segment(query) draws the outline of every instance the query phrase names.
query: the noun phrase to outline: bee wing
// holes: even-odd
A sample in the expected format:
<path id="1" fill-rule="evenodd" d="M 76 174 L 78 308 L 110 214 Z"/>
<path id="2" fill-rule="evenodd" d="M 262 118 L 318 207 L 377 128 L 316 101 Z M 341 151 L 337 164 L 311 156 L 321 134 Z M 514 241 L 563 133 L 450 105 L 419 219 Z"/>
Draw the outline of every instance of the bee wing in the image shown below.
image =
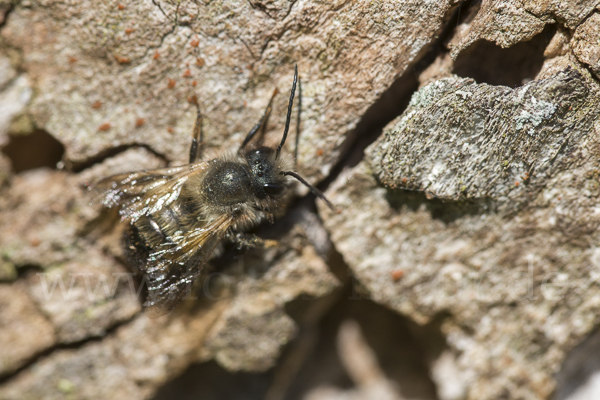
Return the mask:
<path id="1" fill-rule="evenodd" d="M 109 208 L 121 205 L 120 214 L 122 219 L 130 218 L 133 222 L 143 215 L 148 215 L 175 201 L 179 196 L 183 185 L 191 176 L 205 172 L 208 166 L 208 162 L 200 162 L 178 167 L 141 171 L 116 175 L 104 179 L 90 188 L 96 195 L 96 201 Z"/>
<path id="2" fill-rule="evenodd" d="M 236 218 L 230 214 L 224 214 L 213 222 L 188 232 L 176 235 L 168 242 L 161 244 L 148 256 L 146 274 L 148 289 L 148 297 L 144 305 L 149 307 L 149 317 L 156 317 L 169 312 L 180 302 L 191 289 L 192 285 L 200 273 L 202 268 L 209 258 L 214 248 L 234 222 Z"/>

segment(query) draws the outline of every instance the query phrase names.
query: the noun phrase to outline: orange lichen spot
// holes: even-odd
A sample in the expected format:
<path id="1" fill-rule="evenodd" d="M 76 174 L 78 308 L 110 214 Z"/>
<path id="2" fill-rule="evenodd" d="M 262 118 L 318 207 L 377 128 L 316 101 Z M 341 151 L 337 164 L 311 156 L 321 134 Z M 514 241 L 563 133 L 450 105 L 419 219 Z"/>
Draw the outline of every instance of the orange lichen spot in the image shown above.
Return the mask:
<path id="1" fill-rule="evenodd" d="M 392 271 L 391 270 L 390 276 L 391 274 L 392 279 L 394 282 L 398 282 L 404 275 L 404 271 L 401 269 L 396 269 Z"/>
<path id="2" fill-rule="evenodd" d="M 168 127 L 167 130 L 170 134 L 173 134 L 174 133 L 174 129 L 172 127 Z"/>
<path id="3" fill-rule="evenodd" d="M 408 183 L 408 178 L 404 177 L 404 179 L 403 177 L 401 181 L 402 183 L 402 184 L 406 185 L 407 181 Z"/>
<path id="4" fill-rule="evenodd" d="M 188 97 L 187 100 L 190 104 L 197 105 L 198 105 L 198 99 L 196 95 L 192 95 Z"/>
<path id="5" fill-rule="evenodd" d="M 124 10 L 125 8 L 126 7 L 122 4 L 118 4 L 118 6 L 117 6 L 119 10 Z"/>
<path id="6" fill-rule="evenodd" d="M 170 78 L 168 80 L 168 88 L 170 89 L 175 87 L 176 83 L 176 81 Z"/>
<path id="7" fill-rule="evenodd" d="M 160 53 L 157 51 L 156 50 L 153 56 L 153 59 L 156 60 L 160 58 Z"/>
<path id="8" fill-rule="evenodd" d="M 196 65 L 201 68 L 202 67 L 205 65 L 205 60 L 203 58 L 199 57 L 196 60 Z"/>
<path id="9" fill-rule="evenodd" d="M 128 64 L 132 61 L 127 57 L 124 57 L 116 55 L 115 54 L 115 58 L 119 64 Z"/>
<path id="10" fill-rule="evenodd" d="M 144 125 L 145 123 L 145 119 L 143 118 L 137 118 L 135 122 L 135 127 L 138 128 Z"/>
<path id="11" fill-rule="evenodd" d="M 92 104 L 92 108 L 94 109 L 98 109 L 102 107 L 102 103 L 100 101 L 96 101 Z"/>
<path id="12" fill-rule="evenodd" d="M 515 186 L 519 186 L 520 182 L 516 181 L 514 183 Z"/>
<path id="13" fill-rule="evenodd" d="M 322 156 L 324 153 L 325 152 L 321 149 L 319 149 L 316 151 L 316 155 L 318 156 Z"/>
<path id="14" fill-rule="evenodd" d="M 77 62 L 79 60 L 75 57 L 72 56 L 68 57 L 68 62 L 71 64 L 73 64 Z"/>
<path id="15" fill-rule="evenodd" d="M 111 128 L 111 124 L 107 122 L 102 124 L 98 127 L 98 131 L 105 132 L 110 130 Z"/>
<path id="16" fill-rule="evenodd" d="M 198 47 L 200 42 L 201 41 L 197 38 L 199 37 L 195 37 L 195 38 L 191 40 L 190 45 L 193 47 Z"/>
<path id="17" fill-rule="evenodd" d="M 192 76 L 190 75 L 192 75 L 190 70 L 188 69 L 186 69 L 183 74 L 183 78 L 188 78 Z"/>
<path id="18" fill-rule="evenodd" d="M 194 79 L 191 83 L 191 85 L 195 87 L 196 85 L 197 87 L 197 81 L 195 80 Z"/>
<path id="19" fill-rule="evenodd" d="M 126 30 L 125 28 L 125 33 L 128 35 L 132 33 L 134 30 L 133 28 L 127 28 Z"/>

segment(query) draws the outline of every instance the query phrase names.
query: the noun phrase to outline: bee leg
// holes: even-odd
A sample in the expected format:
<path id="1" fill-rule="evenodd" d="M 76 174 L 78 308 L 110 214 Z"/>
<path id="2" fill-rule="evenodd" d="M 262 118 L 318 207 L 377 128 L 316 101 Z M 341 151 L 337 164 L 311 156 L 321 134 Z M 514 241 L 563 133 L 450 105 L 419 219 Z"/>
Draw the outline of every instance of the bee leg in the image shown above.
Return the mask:
<path id="1" fill-rule="evenodd" d="M 239 149 L 241 152 L 247 144 L 251 141 L 254 136 L 262 126 L 261 137 L 263 136 L 266 129 L 267 124 L 272 108 L 272 104 L 275 97 L 279 92 L 278 89 L 275 89 L 265 110 L 261 118 L 257 124 L 253 127 L 247 135 Z"/>
<path id="2" fill-rule="evenodd" d="M 203 141 L 202 116 L 200 110 L 197 100 L 195 103 L 197 110 L 197 116 L 190 148 L 189 164 L 197 162 L 200 157 L 202 152 L 200 147 Z"/>
<path id="3" fill-rule="evenodd" d="M 264 247 L 262 248 L 271 247 L 277 245 L 277 241 L 271 240 L 266 240 L 254 234 L 242 233 L 234 233 L 230 235 L 227 238 L 237 245 L 238 249 L 241 250 L 244 248 L 251 248 Z"/>

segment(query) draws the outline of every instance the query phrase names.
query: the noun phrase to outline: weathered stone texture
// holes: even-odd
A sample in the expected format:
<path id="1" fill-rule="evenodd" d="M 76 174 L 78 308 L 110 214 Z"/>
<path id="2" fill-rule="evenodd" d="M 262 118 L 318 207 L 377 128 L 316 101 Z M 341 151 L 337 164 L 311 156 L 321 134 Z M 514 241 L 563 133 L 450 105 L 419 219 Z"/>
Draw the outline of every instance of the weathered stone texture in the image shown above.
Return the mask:
<path id="1" fill-rule="evenodd" d="M 480 9 L 471 12 L 469 17 L 463 26 L 458 30 L 458 34 L 452 39 L 450 45 L 452 57 L 456 58 L 460 52 L 478 40 L 487 40 L 505 48 L 509 47 L 519 42 L 530 40 L 534 36 L 542 31 L 546 24 L 559 23 L 570 29 L 575 29 L 594 9 L 600 2 L 596 0 L 577 0 L 565 2 L 558 0 L 530 0 L 526 1 L 514 0 L 493 0 L 481 2 Z"/>
<path id="2" fill-rule="evenodd" d="M 588 65 L 598 79 L 600 79 L 600 12 L 595 12 L 580 25 L 575 31 L 573 38 L 573 52 L 580 61 Z"/>
<path id="3" fill-rule="evenodd" d="M 271 3 L 267 6 L 243 1 L 192 2 L 131 2 L 120 9 L 116 3 L 77 1 L 67 3 L 47 0 L 32 2 L 31 7 L 16 7 L 1 33 L 9 45 L 23 49 L 23 62 L 39 92 L 30 108 L 37 124 L 65 143 L 67 159 L 83 161 L 117 145 L 144 143 L 173 160 L 184 161 L 196 110 L 185 99 L 196 94 L 204 113 L 207 142 L 211 148 L 235 148 L 258 119 L 276 85 L 285 93 L 289 90 L 294 63 L 298 63 L 303 85 L 303 121 L 299 163 L 309 176 L 323 177 L 340 156 L 340 146 L 367 108 L 417 57 L 433 39 L 450 7 L 449 0 L 438 2 L 411 1 L 375 3 L 367 1 L 347 2 L 300 1 Z M 271 121 L 274 135 L 279 137 L 283 128 L 286 94 L 277 97 Z"/>
<path id="4" fill-rule="evenodd" d="M 0 146 L 39 131 L 64 144 L 63 169 L 19 170 L 9 163 L 14 154 L 0 155 L 0 399 L 44 398 L 113 399 L 151 398 L 161 386 L 194 363 L 213 359 L 231 371 L 264 371 L 276 364 L 283 348 L 300 330 L 285 308 L 292 303 L 324 296 L 340 286 L 323 259 L 342 256 L 363 295 L 421 324 L 438 320 L 449 347 L 430 367 L 441 399 L 549 398 L 556 386 L 556 376 L 570 351 L 600 324 L 598 203 L 600 173 L 599 0 L 496 0 L 468 3 L 455 0 L 349 1 L 93 1 L 0 0 Z M 195 115 L 190 96 L 197 96 L 204 118 L 207 157 L 236 148 L 263 111 L 276 86 L 279 90 L 267 132 L 267 144 L 279 142 L 294 66 L 297 62 L 302 84 L 302 118 L 298 170 L 314 184 L 328 177 L 354 144 L 357 124 L 377 114 L 382 99 L 412 73 L 422 86 L 405 110 L 367 151 L 364 161 L 338 176 L 327 194 L 340 212 L 319 208 L 326 230 L 310 207 L 298 204 L 273 235 L 279 245 L 243 256 L 243 273 L 234 269 L 220 248 L 213 264 L 229 269 L 208 271 L 196 301 L 186 301 L 172 314 L 151 321 L 143 314 L 131 273 L 123 266 L 118 217 L 91 204 L 85 185 L 116 173 L 185 163 Z M 541 32 L 556 32 L 547 42 L 542 69 L 511 87 L 495 86 L 453 75 L 457 56 L 468 56 L 482 39 L 504 48 L 522 44 Z M 314 396 L 361 395 L 360 374 L 354 374 L 357 390 L 314 391 Z M 378 386 L 396 397 L 396 390 L 381 372 Z"/>
<path id="5" fill-rule="evenodd" d="M 587 336 L 599 322 L 600 290 L 598 283 L 598 225 L 597 201 L 599 190 L 597 161 L 600 154 L 600 89 L 594 81 L 569 68 L 555 76 L 514 89 L 477 84 L 468 79 L 448 78 L 432 83 L 413 95 L 410 106 L 367 151 L 367 159 L 353 170 L 347 170 L 327 193 L 342 212 L 335 214 L 322 209 L 334 243 L 370 297 L 423 323 L 445 314 L 443 328 L 464 377 L 468 399 L 523 398 L 548 398 L 554 389 L 554 377 L 569 350 Z M 397 270 L 403 271 L 401 280 L 393 279 Z"/>

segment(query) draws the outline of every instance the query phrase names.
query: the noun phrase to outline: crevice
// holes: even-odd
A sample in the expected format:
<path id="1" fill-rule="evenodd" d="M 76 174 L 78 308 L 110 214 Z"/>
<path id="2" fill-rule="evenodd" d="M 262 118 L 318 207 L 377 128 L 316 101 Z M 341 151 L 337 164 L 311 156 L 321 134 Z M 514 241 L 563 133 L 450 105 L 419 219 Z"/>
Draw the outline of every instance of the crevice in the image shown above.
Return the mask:
<path id="1" fill-rule="evenodd" d="M 246 48 L 253 59 L 253 60 L 257 61 L 259 60 L 253 52 L 250 47 L 246 42 L 246 41 L 241 38 L 241 37 L 237 39 L 244 45 L 245 49 Z M 234 40 L 235 40 L 235 38 L 231 38 Z"/>
<path id="2" fill-rule="evenodd" d="M 457 27 L 464 23 L 469 22 L 474 18 L 479 11 L 481 7 L 482 0 L 463 0 L 457 5 L 456 16 L 453 20 L 455 19 L 457 23 L 453 26 L 448 24 L 446 39 L 450 39 L 452 34 Z"/>
<path id="3" fill-rule="evenodd" d="M 311 324 L 301 324 L 305 314 L 304 309 L 313 305 L 308 300 L 297 299 L 285 308 L 300 325 L 300 338 L 303 332 L 310 335 L 312 329 L 316 338 L 311 352 L 303 355 L 305 359 L 283 398 L 290 399 L 300 399 L 307 395 L 311 390 L 324 385 L 341 390 L 348 390 L 357 386 L 348 373 L 344 362 L 340 358 L 338 347 L 338 335 L 345 321 L 354 320 L 359 324 L 367 344 L 373 352 L 386 378 L 397 386 L 403 398 L 437 399 L 436 388 L 429 375 L 429 362 L 432 351 L 424 340 L 418 340 L 425 330 L 409 319 L 386 307 L 358 295 L 354 286 L 359 283 L 350 276 L 343 288 L 339 289 L 334 302 L 322 316 Z M 285 351 L 291 352 L 295 344 L 293 340 Z"/>
<path id="4" fill-rule="evenodd" d="M 233 373 L 218 365 L 216 361 L 209 361 L 204 363 L 191 365 L 180 375 L 165 383 L 153 396 L 151 400 L 165 400 L 169 399 L 190 400 L 202 399 L 207 400 L 232 399 L 262 400 L 271 379 L 272 370 L 262 373 L 239 372 Z M 199 380 L 204 383 L 199 385 Z"/>
<path id="5" fill-rule="evenodd" d="M 107 159 L 114 157 L 128 150 L 135 148 L 142 148 L 148 151 L 166 163 L 170 161 L 166 156 L 156 151 L 150 146 L 146 144 L 132 143 L 109 148 L 104 150 L 97 154 L 83 161 L 76 161 L 64 160 L 64 169 L 74 173 L 79 173 L 97 164 L 101 163 Z"/>
<path id="6" fill-rule="evenodd" d="M 583 63 L 578 60 L 579 62 L 587 72 L 590 79 L 592 79 L 596 84 L 600 85 L 600 73 L 598 76 L 596 73 L 591 67 L 589 64 Z"/>
<path id="7" fill-rule="evenodd" d="M 593 9 L 584 17 L 583 17 L 577 26 L 579 27 L 580 26 L 587 22 L 588 18 L 589 19 L 596 13 L 600 14 L 600 8 L 597 7 Z M 571 31 L 573 34 L 576 29 L 576 28 Z"/>
<path id="8" fill-rule="evenodd" d="M 162 7 L 156 0 L 152 0 L 152 2 L 160 11 L 166 19 L 172 22 L 176 25 L 177 25 L 177 19 L 176 21 L 177 16 L 177 11 L 176 14 L 176 18 L 174 19 L 173 19 L 164 11 Z M 178 10 L 180 2 L 177 5 L 177 10 Z"/>
<path id="9" fill-rule="evenodd" d="M 275 20 L 275 16 L 274 18 L 267 10 L 266 6 L 260 2 L 254 2 L 251 0 L 247 0 L 248 3 L 252 9 L 257 10 L 261 12 L 271 19 Z"/>
<path id="10" fill-rule="evenodd" d="M 92 336 L 70 343 L 58 343 L 34 355 L 22 365 L 13 371 L 5 374 L 0 374 L 0 386 L 3 386 L 11 380 L 16 378 L 20 373 L 30 368 L 34 365 L 55 352 L 63 350 L 76 350 L 90 343 L 100 342 L 112 335 L 122 326 L 128 324 L 140 315 L 140 313 L 136 313 L 131 317 L 116 323 L 105 330 L 103 336 Z"/>
<path id="11" fill-rule="evenodd" d="M 448 11 L 447 18 L 444 19 L 445 25 L 440 32 L 438 44 L 440 47 L 440 52 L 447 53 L 448 51 L 448 44 L 453 37 L 457 28 L 464 23 L 469 23 L 476 16 L 480 9 L 482 0 L 463 0 Z"/>
<path id="12" fill-rule="evenodd" d="M 444 200 L 437 198 L 432 198 L 428 197 L 428 193 L 418 190 L 402 189 L 387 189 L 386 194 L 386 200 L 394 210 L 400 210 L 404 208 L 413 211 L 418 211 L 423 205 L 430 214 L 432 218 L 439 220 L 447 224 L 451 223 L 466 216 L 476 216 L 496 211 L 497 206 L 492 199 L 484 198 L 473 200 Z"/>
<path id="13" fill-rule="evenodd" d="M 270 14 L 266 5 L 259 1 L 247 0 L 246 0 L 252 9 L 257 10 L 261 12 L 267 16 L 269 18 L 276 21 L 278 18 Z M 294 5 L 296 4 L 297 0 L 292 0 L 289 5 L 287 9 L 285 15 L 279 20 L 285 20 L 289 15 Z"/>
<path id="14" fill-rule="evenodd" d="M 8 157 L 11 163 L 13 172 L 18 173 L 33 169 L 45 167 L 55 169 L 63 157 L 65 152 L 65 146 L 43 129 L 37 129 L 32 132 L 25 134 L 13 134 L 8 136 L 9 140 L 7 144 L 0 149 L 2 153 Z"/>
<path id="15" fill-rule="evenodd" d="M 20 264 L 22 265 L 16 264 L 15 266 L 17 273 L 17 279 L 21 279 L 31 274 L 35 273 L 44 272 L 45 270 L 42 265 L 37 264 L 29 263 L 25 264 Z"/>
<path id="16" fill-rule="evenodd" d="M 158 51 L 162 46 L 167 37 L 174 33 L 177 27 L 186 27 L 190 29 L 193 33 L 197 35 L 204 36 L 196 31 L 190 27 L 191 22 L 186 21 L 186 23 L 179 23 L 177 20 L 177 14 L 175 20 L 168 16 L 161 6 L 156 0 L 152 0 L 152 2 L 159 10 L 168 21 L 172 23 L 171 29 L 166 32 L 161 36 L 159 44 L 156 46 L 149 46 L 144 53 L 139 59 L 145 59 L 151 51 Z M 133 69 L 134 67 L 132 66 L 128 69 Z M 179 5 L 178 3 L 177 10 L 178 10 Z"/>
<path id="17" fill-rule="evenodd" d="M 560 369 L 555 377 L 557 385 L 553 398 L 555 400 L 562 400 L 574 398 L 582 399 L 597 393 L 597 383 L 600 376 L 600 362 L 597 357 L 589 356 L 600 352 L 600 328 L 596 327 L 591 334 L 574 348 L 570 350 L 568 354 L 565 358 Z"/>
<path id="18" fill-rule="evenodd" d="M 177 24 L 173 24 L 170 30 L 165 33 L 161 38 L 159 44 L 156 46 L 149 46 L 144 53 L 140 58 L 141 59 L 145 59 L 151 51 L 158 51 L 162 46 L 166 38 L 173 33 L 178 26 Z M 199 34 L 192 29 L 191 29 L 194 33 Z M 133 66 L 129 68 L 132 70 Z"/>
<path id="19" fill-rule="evenodd" d="M 285 15 L 282 19 L 283 20 L 285 20 L 290 14 L 293 7 L 297 2 L 297 0 L 291 0 L 290 5 Z"/>
<path id="20" fill-rule="evenodd" d="M 496 86 L 500 85 L 514 88 L 522 85 L 535 78 L 543 66 L 544 60 L 544 51 L 552 38 L 557 29 L 556 24 L 546 26 L 542 32 L 528 41 L 518 43 L 508 48 L 504 49 L 494 43 L 484 40 L 478 40 L 466 49 L 459 53 L 453 65 L 453 73 L 461 77 L 473 78 L 478 83 L 485 83 Z"/>
<path id="21" fill-rule="evenodd" d="M 1 5 L 0 6 L 0 15 L 2 19 L 0 21 L 0 31 L 6 24 L 9 16 L 15 8 L 15 4 L 12 1 L 7 4 Z"/>

